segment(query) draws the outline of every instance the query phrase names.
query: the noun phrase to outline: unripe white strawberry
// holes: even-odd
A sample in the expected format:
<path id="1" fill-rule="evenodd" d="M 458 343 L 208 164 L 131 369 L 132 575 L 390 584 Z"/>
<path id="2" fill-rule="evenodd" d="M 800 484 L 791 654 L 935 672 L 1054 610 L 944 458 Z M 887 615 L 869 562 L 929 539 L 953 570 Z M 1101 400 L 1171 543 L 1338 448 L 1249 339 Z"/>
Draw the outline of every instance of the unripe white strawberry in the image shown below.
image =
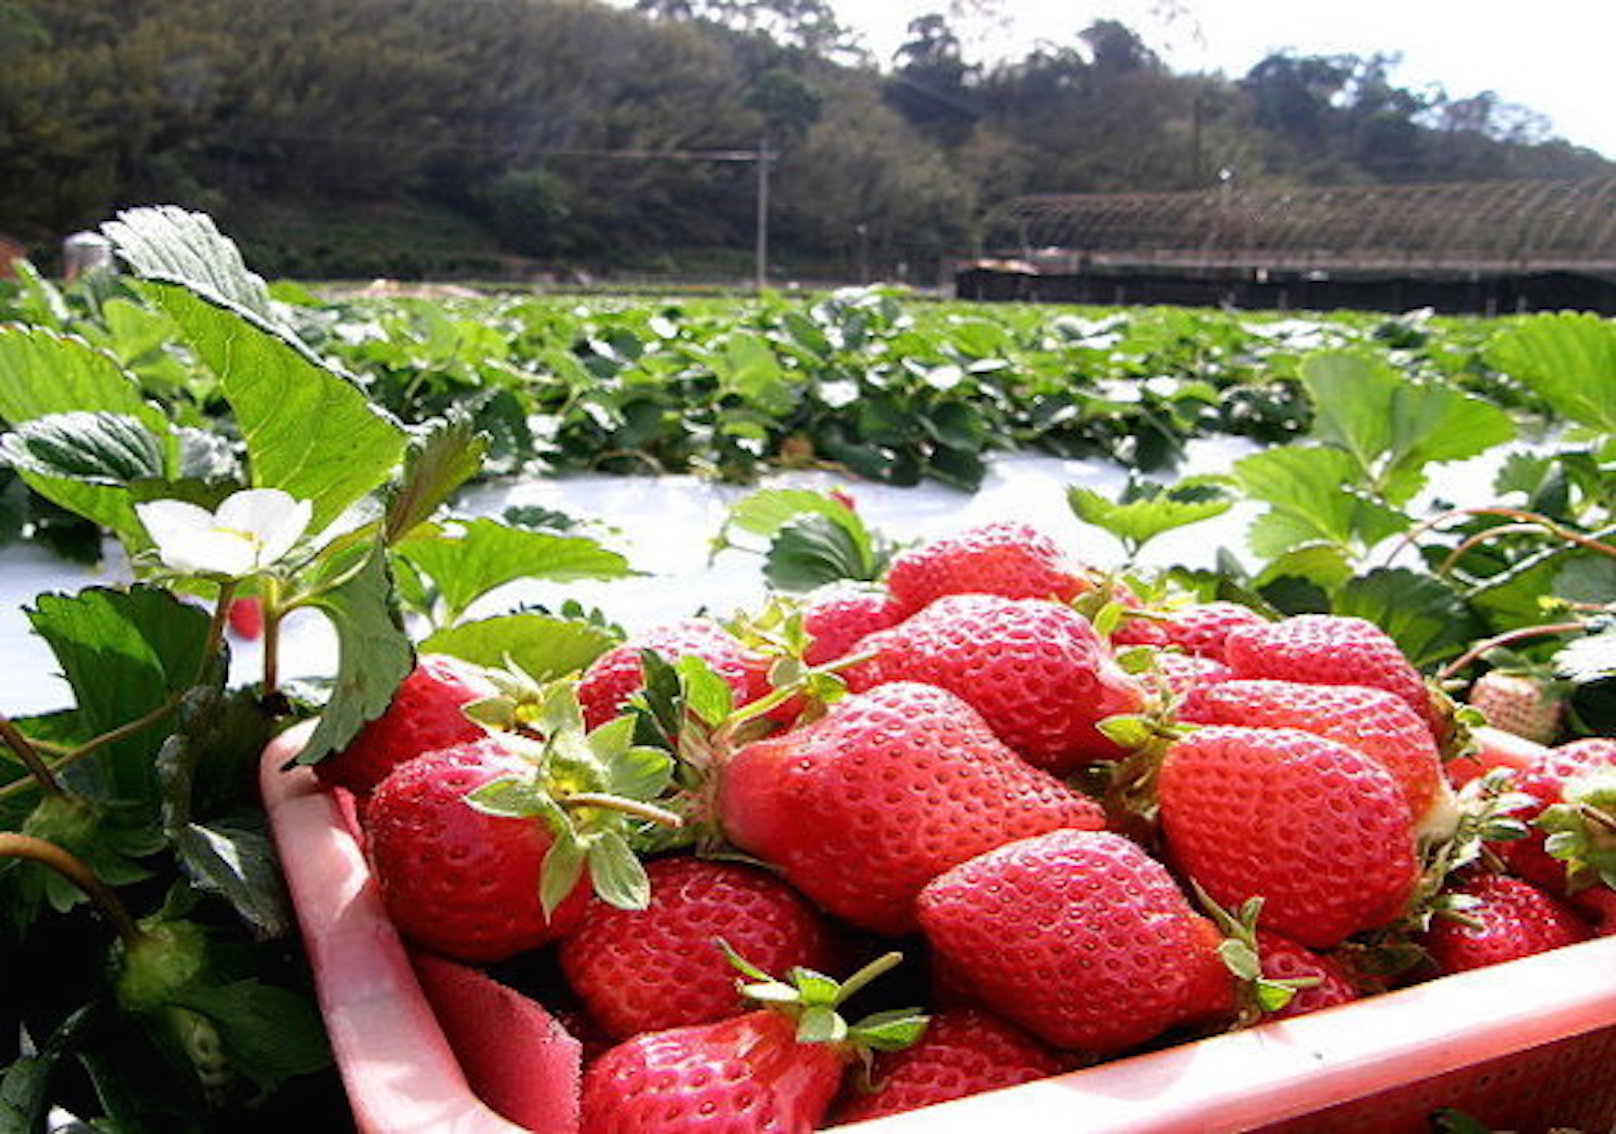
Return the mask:
<path id="1" fill-rule="evenodd" d="M 1542 744 L 1552 744 L 1559 735 L 1564 706 L 1546 684 L 1529 676 L 1492 669 L 1476 679 L 1469 692 L 1468 704 L 1483 714 L 1491 726 Z"/>

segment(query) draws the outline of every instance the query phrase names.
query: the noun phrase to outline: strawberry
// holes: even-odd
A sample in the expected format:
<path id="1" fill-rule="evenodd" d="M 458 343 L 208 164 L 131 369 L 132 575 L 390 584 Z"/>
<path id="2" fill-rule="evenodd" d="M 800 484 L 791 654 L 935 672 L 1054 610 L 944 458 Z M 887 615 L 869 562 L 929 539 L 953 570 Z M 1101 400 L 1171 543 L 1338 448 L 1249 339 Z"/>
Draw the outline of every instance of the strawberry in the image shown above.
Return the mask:
<path id="1" fill-rule="evenodd" d="M 1238 677 L 1269 678 L 1326 685 L 1363 685 L 1386 690 L 1405 700 L 1439 739 L 1448 731 L 1418 671 L 1408 662 L 1394 640 L 1374 624 L 1360 618 L 1319 614 L 1294 616 L 1277 622 L 1235 628 L 1225 638 L 1226 660 Z"/>
<path id="2" fill-rule="evenodd" d="M 1616 772 L 1616 738 L 1589 738 L 1544 750 L 1513 778 L 1512 788 L 1532 801 L 1530 805 L 1513 813 L 1513 817 L 1533 827 L 1527 837 L 1495 846 L 1510 872 L 1556 895 L 1597 884 L 1601 866 L 1616 873 L 1616 829 L 1612 829 L 1609 815 L 1616 800 L 1611 778 Z M 1546 839 L 1557 832 L 1561 855 L 1552 855 Z"/>
<path id="3" fill-rule="evenodd" d="M 1442 973 L 1451 973 L 1498 964 L 1592 938 L 1592 929 L 1575 911 L 1558 899 L 1522 880 L 1483 872 L 1448 891 L 1467 900 L 1454 911 L 1470 925 L 1450 915 L 1437 914 L 1421 941 Z"/>
<path id="4" fill-rule="evenodd" d="M 643 908 L 649 901 L 649 882 L 627 839 L 647 820 L 678 825 L 678 817 L 655 804 L 671 788 L 673 765 L 666 751 L 633 745 L 634 720 L 625 716 L 584 735 L 581 707 L 569 682 L 558 682 L 536 689 L 534 722 L 545 734 L 542 740 L 499 733 L 425 754 L 398 766 L 374 790 L 365 813 L 368 848 L 381 896 L 395 925 L 417 942 L 458 960 L 495 961 L 544 944 L 567 932 L 582 916 L 590 891 L 624 908 Z"/>
<path id="5" fill-rule="evenodd" d="M 596 898 L 590 901 L 579 923 L 560 942 L 559 959 L 563 972 L 595 1021 L 618 1040 L 640 1033 L 713 1021 L 740 1013 L 745 1006 L 735 990 L 734 971 L 716 942 L 722 937 L 747 959 L 773 971 L 802 967 L 831 970 L 834 950 L 831 933 L 818 913 L 794 890 L 767 872 L 749 865 L 680 855 L 651 862 L 646 866 L 652 893 L 644 910 L 623 910 Z"/>
<path id="6" fill-rule="evenodd" d="M 497 961 L 556 939 L 580 918 L 588 895 L 588 886 L 576 887 L 550 916 L 543 911 L 538 892 L 540 870 L 554 840 L 544 827 L 527 820 L 487 814 L 468 805 L 465 796 L 499 778 L 518 773 L 522 765 L 497 737 L 487 737 L 431 752 L 399 766 L 376 787 L 366 814 L 369 852 L 390 919 L 406 936 L 448 956 L 467 961 Z"/>
<path id="7" fill-rule="evenodd" d="M 1017 522 L 994 522 L 944 536 L 898 554 L 893 560 L 885 580 L 898 616 L 910 616 L 942 596 L 967 593 L 993 594 L 1011 598 L 1034 598 L 1067 601 L 1093 587 L 1078 565 L 1070 561 L 1051 537 L 1029 525 Z"/>
<path id="8" fill-rule="evenodd" d="M 1157 781 L 1161 821 L 1170 851 L 1191 877 L 1221 906 L 1232 908 L 1255 896 L 1264 898 L 1263 924 L 1314 948 L 1329 948 L 1356 932 L 1386 924 L 1406 912 L 1421 876 L 1411 815 L 1398 782 L 1380 764 L 1356 748 L 1299 729 L 1205 725 L 1173 743 L 1162 762 Z"/>
<path id="9" fill-rule="evenodd" d="M 1351 970 L 1336 958 L 1313 950 L 1278 933 L 1259 928 L 1257 934 L 1263 976 L 1273 981 L 1303 982 L 1284 1006 L 1265 1015 L 1264 1019 L 1285 1019 L 1356 1000 L 1360 997 Z"/>
<path id="10" fill-rule="evenodd" d="M 771 864 L 821 908 L 856 925 L 896 936 L 915 927 L 914 897 L 929 880 L 955 864 L 1009 840 L 1062 827 L 1100 829 L 1105 822 L 1099 805 L 1022 761 L 993 734 L 979 714 L 957 696 L 933 686 L 900 681 L 836 701 L 826 716 L 798 730 L 742 746 L 718 765 L 714 801 L 717 820 L 731 843 Z"/>
<path id="11" fill-rule="evenodd" d="M 841 1003 L 897 958 L 888 953 L 840 985 L 819 973 L 796 970 L 789 985 L 747 965 L 756 982 L 742 989 L 770 1006 L 720 1021 L 641 1034 L 610 1049 L 589 1067 L 582 1084 L 582 1129 L 585 1134 L 650 1134 L 657 1131 L 705 1134 L 806 1134 L 819 1126 L 842 1085 L 846 1066 L 863 1051 L 896 1049 L 914 1041 L 924 1026 L 923 1018 L 909 1012 L 887 1013 L 850 1026 L 835 1013 Z"/>
<path id="12" fill-rule="evenodd" d="M 423 753 L 479 739 L 486 733 L 464 711 L 469 704 L 496 695 L 496 688 L 478 667 L 448 655 L 422 654 L 401 683 L 386 711 L 365 725 L 344 748 L 314 765 L 317 776 L 325 783 L 344 787 L 360 795 L 368 794 L 396 766 Z"/>
<path id="13" fill-rule="evenodd" d="M 712 619 L 691 618 L 633 635 L 625 642 L 601 654 L 585 669 L 577 688 L 588 728 L 595 728 L 621 713 L 632 695 L 644 687 L 641 651 L 652 650 L 670 662 L 689 655 L 701 658 L 731 686 L 736 706 L 754 701 L 769 691 L 768 673 L 769 659 L 760 652 L 752 651 Z"/>
<path id="14" fill-rule="evenodd" d="M 1169 643 L 1178 646 L 1191 655 L 1223 661 L 1225 657 L 1225 642 L 1230 632 L 1241 627 L 1266 625 L 1267 620 L 1251 609 L 1233 602 L 1214 601 L 1189 605 L 1174 612 L 1163 625 Z"/>
<path id="15" fill-rule="evenodd" d="M 863 646 L 876 651 L 873 672 L 880 681 L 917 681 L 949 689 L 977 709 L 1000 738 L 1034 765 L 1058 774 L 1073 772 L 1085 764 L 1122 755 L 1123 751 L 1095 727 L 1107 716 L 1139 712 L 1145 700 L 1142 683 L 1124 671 L 1088 621 L 1068 606 L 1039 599 L 1015 599 L 983 594 L 947 595 L 897 626 L 866 639 Z M 857 689 L 871 680 L 868 671 L 849 672 L 849 682 Z"/>
<path id="16" fill-rule="evenodd" d="M 871 1084 L 846 1090 L 834 1110 L 833 1121 L 839 1125 L 905 1112 L 940 1102 L 1047 1077 L 1067 1069 L 1068 1060 L 1019 1028 L 981 1009 L 961 1008 L 935 1013 L 918 1042 L 902 1051 L 877 1055 L 872 1064 Z"/>
<path id="17" fill-rule="evenodd" d="M 918 901 L 921 929 L 938 954 L 993 1009 L 1056 1047 L 1107 1056 L 1133 1047 L 1204 1011 L 1207 995 L 1204 983 L 1217 934 L 1207 930 L 1165 868 L 1131 841 L 1109 832 L 1061 830 L 1008 843 L 948 870 L 925 887 Z"/>
<path id="18" fill-rule="evenodd" d="M 1348 744 L 1370 755 L 1398 781 L 1419 833 L 1447 834 L 1452 830 L 1456 812 L 1452 794 L 1443 773 L 1441 755 L 1426 724 L 1399 698 L 1383 690 L 1353 685 L 1316 685 L 1266 679 L 1235 679 L 1205 690 L 1201 696 L 1202 722 L 1215 724 L 1297 728 Z"/>
<path id="19" fill-rule="evenodd" d="M 1542 682 L 1526 675 L 1494 669 L 1484 673 L 1473 682 L 1467 694 L 1467 704 L 1479 711 L 1490 725 L 1540 744 L 1552 744 L 1559 734 L 1564 711 L 1563 705 Z"/>
<path id="20" fill-rule="evenodd" d="M 853 647 L 869 634 L 888 628 L 899 621 L 892 601 L 885 591 L 852 585 L 834 585 L 809 595 L 805 601 L 802 614 L 803 629 L 809 640 L 803 658 L 807 664 L 817 666 L 826 664 L 853 652 Z"/>
<path id="21" fill-rule="evenodd" d="M 230 632 L 237 637 L 249 641 L 255 641 L 262 636 L 264 627 L 264 617 L 261 599 L 253 595 L 247 595 L 232 600 L 228 608 L 227 619 Z"/>

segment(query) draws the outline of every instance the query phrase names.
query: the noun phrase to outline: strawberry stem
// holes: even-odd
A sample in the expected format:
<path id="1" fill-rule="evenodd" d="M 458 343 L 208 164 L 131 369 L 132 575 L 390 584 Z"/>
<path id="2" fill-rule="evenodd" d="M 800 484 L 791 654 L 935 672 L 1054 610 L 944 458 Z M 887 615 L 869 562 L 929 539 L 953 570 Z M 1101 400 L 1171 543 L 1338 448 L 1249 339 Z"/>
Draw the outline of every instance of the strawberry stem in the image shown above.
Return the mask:
<path id="1" fill-rule="evenodd" d="M 139 943 L 145 936 L 114 891 L 98 878 L 82 860 L 52 842 L 32 836 L 13 832 L 0 832 L 0 857 L 18 858 L 37 862 L 56 872 L 81 890 L 97 907 L 112 925 L 126 947 Z"/>
<path id="2" fill-rule="evenodd" d="M 650 803 L 608 793 L 590 792 L 579 792 L 557 799 L 562 806 L 570 808 L 590 807 L 613 811 L 650 821 L 669 828 L 678 829 L 684 825 L 684 818 L 673 811 Z"/>

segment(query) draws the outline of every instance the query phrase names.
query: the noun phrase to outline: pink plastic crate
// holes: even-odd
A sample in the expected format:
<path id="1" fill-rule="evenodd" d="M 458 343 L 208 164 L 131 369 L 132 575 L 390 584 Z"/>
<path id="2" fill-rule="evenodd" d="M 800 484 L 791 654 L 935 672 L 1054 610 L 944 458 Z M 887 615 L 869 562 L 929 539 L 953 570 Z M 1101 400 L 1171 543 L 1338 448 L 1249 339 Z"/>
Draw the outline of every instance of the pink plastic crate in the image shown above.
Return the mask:
<path id="1" fill-rule="evenodd" d="M 1504 965 L 1444 978 L 1387 995 L 859 1126 L 870 1134 L 975 1134 L 995 1128 L 1025 1134 L 1276 1131 L 1425 1132 L 1431 1109 L 1455 1106 L 1494 1127 L 1528 1132 L 1568 1126 L 1593 1134 L 1616 1130 L 1616 938 L 1605 938 Z M 369 1133 L 571 1134 L 577 1123 L 578 1046 L 542 1007 L 462 965 L 411 955 L 388 921 L 342 802 L 303 768 L 281 771 L 308 732 L 294 729 L 267 749 L 261 771 L 264 798 L 300 921 L 327 1026 L 358 1125 Z"/>

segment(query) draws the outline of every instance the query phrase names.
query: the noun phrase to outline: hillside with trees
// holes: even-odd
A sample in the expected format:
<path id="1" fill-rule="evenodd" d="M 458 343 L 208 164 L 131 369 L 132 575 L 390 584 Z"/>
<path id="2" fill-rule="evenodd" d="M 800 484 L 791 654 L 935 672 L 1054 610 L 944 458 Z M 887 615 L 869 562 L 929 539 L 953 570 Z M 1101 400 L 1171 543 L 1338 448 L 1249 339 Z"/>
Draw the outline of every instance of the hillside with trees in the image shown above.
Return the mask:
<path id="1" fill-rule="evenodd" d="M 1549 135 L 1540 117 L 1484 93 L 1463 98 L 1395 86 L 1392 57 L 1270 55 L 1242 76 L 1174 73 L 1130 27 L 1108 19 L 1074 31 L 1071 41 L 990 66 L 972 62 L 945 16 L 920 17 L 892 61 L 862 54 L 822 0 L 640 0 L 636 11 L 575 0 L 0 0 L 0 231 L 35 247 L 46 264 L 60 236 L 136 204 L 171 201 L 214 214 L 265 272 L 306 276 L 510 276 L 548 270 L 746 274 L 756 224 L 758 151 L 770 152 L 770 260 L 803 279 L 906 273 L 924 281 L 943 256 L 971 250 L 986 209 L 1019 193 L 1197 189 L 1234 169 L 1243 184 L 1343 184 L 1609 175 L 1616 165 Z"/>

